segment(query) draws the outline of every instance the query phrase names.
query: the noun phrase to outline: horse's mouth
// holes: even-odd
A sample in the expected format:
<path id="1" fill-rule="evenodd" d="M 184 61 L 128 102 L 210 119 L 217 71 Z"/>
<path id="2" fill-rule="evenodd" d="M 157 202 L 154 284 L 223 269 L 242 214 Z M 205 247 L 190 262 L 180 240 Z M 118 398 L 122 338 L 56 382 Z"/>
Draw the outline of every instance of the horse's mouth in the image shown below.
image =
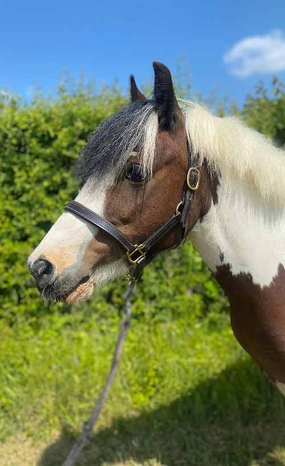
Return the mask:
<path id="1" fill-rule="evenodd" d="M 57 302 L 61 301 L 67 304 L 86 300 L 92 293 L 94 285 L 91 280 L 91 276 L 85 276 L 74 286 L 66 287 L 60 279 L 55 280 L 52 284 L 45 287 L 41 292 L 42 296 L 48 300 L 52 301 Z"/>
<path id="2" fill-rule="evenodd" d="M 70 304 L 75 302 L 84 301 L 90 297 L 93 291 L 94 286 L 89 277 L 88 280 L 83 282 L 81 281 L 79 285 L 66 297 L 64 301 L 66 304 Z"/>

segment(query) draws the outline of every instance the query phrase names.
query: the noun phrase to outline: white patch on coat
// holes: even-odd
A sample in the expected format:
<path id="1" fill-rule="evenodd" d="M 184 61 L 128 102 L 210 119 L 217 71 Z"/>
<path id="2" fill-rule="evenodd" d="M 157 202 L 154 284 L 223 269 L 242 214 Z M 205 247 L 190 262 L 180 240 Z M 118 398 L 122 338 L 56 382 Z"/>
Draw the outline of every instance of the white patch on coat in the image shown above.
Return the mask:
<path id="1" fill-rule="evenodd" d="M 276 385 L 280 391 L 281 391 L 284 396 L 285 396 L 285 384 L 284 384 L 280 382 L 276 381 Z"/>
<path id="2" fill-rule="evenodd" d="M 263 287 L 269 285 L 277 274 L 280 263 L 285 266 L 285 211 L 283 206 L 277 205 L 262 198 L 256 188 L 249 180 L 236 178 L 234 172 L 229 180 L 228 173 L 221 170 L 220 184 L 217 189 L 218 203 L 212 206 L 202 222 L 198 222 L 190 234 L 190 238 L 211 270 L 216 273 L 218 265 L 229 264 L 233 275 L 243 273 L 251 275 L 254 283 Z"/>

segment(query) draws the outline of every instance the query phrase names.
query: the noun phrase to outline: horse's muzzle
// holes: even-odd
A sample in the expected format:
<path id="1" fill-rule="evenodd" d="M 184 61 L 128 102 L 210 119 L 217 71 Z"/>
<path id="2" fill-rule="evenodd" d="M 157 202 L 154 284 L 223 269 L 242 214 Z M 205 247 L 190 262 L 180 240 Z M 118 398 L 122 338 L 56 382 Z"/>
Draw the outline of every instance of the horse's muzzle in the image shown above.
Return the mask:
<path id="1" fill-rule="evenodd" d="M 54 278 L 55 268 L 55 266 L 44 257 L 42 256 L 35 261 L 30 269 L 31 273 L 34 278 L 36 282 L 36 284 L 40 292 L 42 292 L 47 286 L 51 284 Z"/>

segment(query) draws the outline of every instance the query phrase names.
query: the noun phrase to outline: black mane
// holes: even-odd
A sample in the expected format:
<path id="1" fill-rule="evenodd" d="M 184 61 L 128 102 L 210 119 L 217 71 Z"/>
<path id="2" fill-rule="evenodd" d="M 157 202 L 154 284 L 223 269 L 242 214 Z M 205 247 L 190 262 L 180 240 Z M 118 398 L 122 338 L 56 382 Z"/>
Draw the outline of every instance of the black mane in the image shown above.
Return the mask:
<path id="1" fill-rule="evenodd" d="M 130 151 L 143 142 L 144 133 L 142 129 L 148 115 L 154 111 L 154 102 L 150 100 L 142 101 L 138 100 L 127 105 L 120 109 L 99 125 L 95 132 L 91 134 L 81 154 L 79 173 L 83 184 L 91 177 L 101 177 L 113 169 L 118 170 L 121 164 L 124 164 L 125 158 L 121 156 L 126 155 L 126 151 Z"/>

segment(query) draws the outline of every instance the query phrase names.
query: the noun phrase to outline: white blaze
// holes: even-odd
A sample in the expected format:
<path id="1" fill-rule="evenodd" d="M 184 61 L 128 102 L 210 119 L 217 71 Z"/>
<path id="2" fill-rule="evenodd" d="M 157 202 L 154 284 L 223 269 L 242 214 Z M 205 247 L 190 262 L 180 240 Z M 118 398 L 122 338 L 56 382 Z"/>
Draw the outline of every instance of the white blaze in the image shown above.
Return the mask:
<path id="1" fill-rule="evenodd" d="M 28 262 L 30 266 L 41 256 L 44 256 L 54 264 L 60 273 L 62 268 L 76 263 L 80 267 L 83 258 L 85 250 L 92 238 L 97 236 L 98 228 L 70 213 L 66 212 L 61 215 L 43 239 L 39 245 L 30 256 Z M 76 198 L 76 200 L 92 210 L 99 215 L 103 215 L 106 193 L 109 183 L 102 183 L 96 187 L 95 182 L 88 182 L 82 189 Z"/>

